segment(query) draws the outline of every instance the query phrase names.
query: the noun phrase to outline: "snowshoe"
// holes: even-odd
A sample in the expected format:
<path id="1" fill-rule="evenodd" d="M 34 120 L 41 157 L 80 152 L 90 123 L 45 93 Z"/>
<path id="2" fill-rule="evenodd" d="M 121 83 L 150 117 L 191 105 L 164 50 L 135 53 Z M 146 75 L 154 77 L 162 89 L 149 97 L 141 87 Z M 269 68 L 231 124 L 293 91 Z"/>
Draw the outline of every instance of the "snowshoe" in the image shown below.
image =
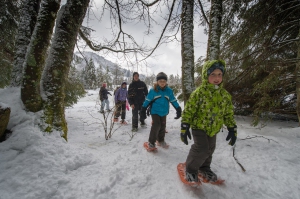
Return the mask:
<path id="1" fill-rule="evenodd" d="M 169 148 L 169 144 L 168 144 L 164 141 L 160 142 L 156 141 L 156 145 L 166 149 Z"/>
<path id="2" fill-rule="evenodd" d="M 145 149 L 149 152 L 157 152 L 157 148 L 155 147 L 156 146 L 148 142 L 145 142 L 143 146 L 144 146 Z"/>

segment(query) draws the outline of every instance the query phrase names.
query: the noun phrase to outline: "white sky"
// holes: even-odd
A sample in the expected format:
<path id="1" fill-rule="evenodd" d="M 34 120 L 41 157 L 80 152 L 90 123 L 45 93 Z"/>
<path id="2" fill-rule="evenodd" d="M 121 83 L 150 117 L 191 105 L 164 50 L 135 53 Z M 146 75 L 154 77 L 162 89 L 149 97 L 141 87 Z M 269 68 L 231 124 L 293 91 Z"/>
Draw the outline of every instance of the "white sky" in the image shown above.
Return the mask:
<path id="1" fill-rule="evenodd" d="M 147 68 L 141 64 L 132 66 L 132 68 L 129 68 L 135 71 L 138 69 L 140 73 L 147 74 L 152 73 L 156 74 L 163 71 L 169 75 L 172 74 L 176 75 L 178 73 L 181 77 L 181 44 L 177 42 L 172 43 L 164 44 L 160 46 L 151 58 L 147 59 L 148 67 Z M 103 42 L 103 38 L 110 39 L 111 33 L 109 29 L 111 24 L 109 18 L 104 16 L 103 20 L 101 22 L 95 18 L 95 16 L 99 19 L 102 12 L 101 8 L 103 1 L 95 1 L 92 8 L 94 10 L 89 12 L 89 21 L 85 20 L 83 23 L 83 26 L 88 26 L 95 30 L 92 34 L 92 38 L 96 40 L 98 44 Z M 161 26 L 165 24 L 165 23 L 160 24 L 160 26 L 154 26 L 152 30 L 153 30 L 154 34 L 145 38 L 144 35 L 145 27 L 140 24 L 131 24 L 123 24 L 123 30 L 130 33 L 134 36 L 137 41 L 141 42 L 143 41 L 149 45 L 149 46 L 154 47 L 162 30 Z M 204 34 L 204 27 L 200 27 L 196 24 L 194 24 L 194 36 L 195 44 L 194 55 L 196 60 L 201 56 L 206 56 L 207 40 L 207 35 Z M 124 68 L 128 69 L 128 68 L 124 62 L 112 54 L 108 56 L 103 54 L 102 52 L 99 52 L 99 55 L 103 56 L 107 59 L 115 63 L 120 64 Z M 176 37 L 180 40 L 180 30 Z M 90 50 L 87 46 L 84 50 Z M 131 60 L 135 62 L 135 57 Z M 171 34 L 167 33 L 169 35 Z"/>
<path id="2" fill-rule="evenodd" d="M 300 144 L 300 128 L 296 122 L 280 121 L 268 122 L 265 127 L 256 127 L 250 126 L 251 119 L 247 117 L 236 116 L 238 128 L 238 137 L 235 149 L 235 156 L 247 171 L 244 173 L 233 157 L 232 148 L 225 140 L 228 131 L 224 128 L 217 136 L 217 147 L 213 156 L 212 169 L 218 176 L 226 180 L 224 185 L 220 186 L 205 184 L 198 188 L 193 188 L 183 184 L 180 180 L 176 168 L 177 164 L 185 161 L 193 140 L 189 140 L 189 145 L 183 144 L 180 139 L 180 120 L 173 120 L 176 114 L 172 105 L 167 120 L 167 132 L 165 140 L 170 145 L 169 149 L 158 148 L 158 153 L 149 153 L 143 147 L 143 143 L 148 141 L 151 123 L 151 118 L 146 118 L 147 129 L 140 129 L 130 140 L 131 130 L 131 111 L 126 111 L 126 119 L 129 124 L 125 126 L 117 125 L 111 139 L 105 140 L 102 124 L 103 120 L 99 112 L 98 90 L 91 91 L 73 107 L 66 109 L 66 117 L 68 124 L 68 143 L 61 138 L 57 131 L 49 135 L 43 133 L 39 130 L 37 117 L 31 113 L 26 113 L 22 108 L 19 88 L 9 88 L 0 90 L 0 99 L 1 105 L 11 107 L 11 114 L 8 128 L 14 132 L 6 141 L 0 143 L 0 199 L 40 199 L 44 198 L 59 199 L 194 199 L 200 198 L 205 199 L 300 199 L 300 193 Z M 109 96 L 111 107 L 113 106 L 113 98 Z"/>

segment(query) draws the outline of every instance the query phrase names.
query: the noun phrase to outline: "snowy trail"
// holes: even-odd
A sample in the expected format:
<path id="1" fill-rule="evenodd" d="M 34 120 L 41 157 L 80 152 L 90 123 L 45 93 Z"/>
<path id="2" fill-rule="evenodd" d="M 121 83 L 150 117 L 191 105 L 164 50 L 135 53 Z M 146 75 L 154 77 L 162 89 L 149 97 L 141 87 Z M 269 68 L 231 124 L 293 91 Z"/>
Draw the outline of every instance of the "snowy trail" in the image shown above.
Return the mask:
<path id="1" fill-rule="evenodd" d="M 232 148 L 224 141 L 227 134 L 226 129 L 219 133 L 217 140 L 218 144 L 214 156 L 212 167 L 215 172 L 226 180 L 225 185 L 221 186 L 215 186 L 207 184 L 203 184 L 200 188 L 194 188 L 183 185 L 180 181 L 176 171 L 176 167 L 179 162 L 184 162 L 190 147 L 193 141 L 190 141 L 188 147 L 180 142 L 178 121 L 174 121 L 175 112 L 171 106 L 169 115 L 167 119 L 167 128 L 169 132 L 166 135 L 166 140 L 170 145 L 170 149 L 163 149 L 158 146 L 158 152 L 153 154 L 144 150 L 142 146 L 144 142 L 148 140 L 150 128 L 150 117 L 145 121 L 148 125 L 146 129 L 140 129 L 131 141 L 129 141 L 129 135 L 131 128 L 130 124 L 123 126 L 115 132 L 111 139 L 106 141 L 100 131 L 100 125 L 85 126 L 85 141 L 82 143 L 82 130 L 69 129 L 74 135 L 69 134 L 69 143 L 75 146 L 88 145 L 87 149 L 93 149 L 88 152 L 93 153 L 96 163 L 96 167 L 101 168 L 102 172 L 98 172 L 99 176 L 98 187 L 109 187 L 111 188 L 101 189 L 101 194 L 113 196 L 113 198 L 131 198 L 132 194 L 137 198 L 150 198 L 154 197 L 163 198 L 261 198 L 281 198 L 283 194 L 287 198 L 297 198 L 299 189 L 297 179 L 281 178 L 280 173 L 284 172 L 289 176 L 296 176 L 295 169 L 286 172 L 287 165 L 280 165 L 279 161 L 283 158 L 287 150 L 291 150 L 289 157 L 296 155 L 295 160 L 286 160 L 291 163 L 291 167 L 299 165 L 299 157 L 294 153 L 292 149 L 287 149 L 288 146 L 299 147 L 288 143 L 283 147 L 276 141 L 278 138 L 270 136 L 272 133 L 265 135 L 269 140 L 259 137 L 242 141 L 236 145 L 236 156 L 247 171 L 244 173 L 232 157 Z M 251 135 L 254 128 L 249 125 L 243 118 L 238 120 L 239 125 L 243 125 L 250 128 L 241 129 L 240 134 Z M 94 115 L 100 115 L 96 110 L 100 108 L 96 106 L 95 98 L 91 107 L 83 107 L 82 113 L 87 112 L 83 109 L 87 109 Z M 131 123 L 131 111 L 127 111 L 125 119 Z M 284 187 L 288 184 L 295 190 L 294 194 Z M 70 109 L 69 118 L 73 114 Z M 251 149 L 251 153 L 247 152 L 248 148 Z M 73 119 L 78 114 L 74 113 Z M 106 162 L 100 161 L 105 158 Z M 81 111 L 76 108 L 74 111 Z M 73 144 L 72 136 L 75 139 Z M 81 106 L 79 102 L 76 106 Z M 86 115 L 82 118 L 87 117 L 90 115 Z M 86 106 L 87 102 L 83 102 Z M 105 175 L 104 179 L 101 175 Z"/>

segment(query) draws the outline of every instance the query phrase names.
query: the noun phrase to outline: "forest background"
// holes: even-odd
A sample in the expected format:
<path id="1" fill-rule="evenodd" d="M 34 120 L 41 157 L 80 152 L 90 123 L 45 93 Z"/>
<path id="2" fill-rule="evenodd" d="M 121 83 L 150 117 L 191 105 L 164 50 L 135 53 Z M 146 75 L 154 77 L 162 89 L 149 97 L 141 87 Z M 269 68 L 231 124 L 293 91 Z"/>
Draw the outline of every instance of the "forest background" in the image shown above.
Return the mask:
<path id="1" fill-rule="evenodd" d="M 80 75 L 73 75 L 76 68 L 71 65 L 78 61 L 74 54 L 75 46 L 80 53 L 80 46 L 78 42 L 83 42 L 92 50 L 105 56 L 115 55 L 124 63 L 131 66 L 138 63 L 140 67 L 147 67 L 147 61 L 162 44 L 170 44 L 174 42 L 179 42 L 181 46 L 181 75 L 174 76 L 174 90 L 180 94 L 179 98 L 185 102 L 195 87 L 201 84 L 201 66 L 205 60 L 222 59 L 226 61 L 227 67 L 225 82 L 225 88 L 231 93 L 236 114 L 253 116 L 254 125 L 262 118 L 282 117 L 299 121 L 300 111 L 300 46 L 299 42 L 300 28 L 299 22 L 300 8 L 300 1 L 268 0 L 213 0 L 209 2 L 192 0 L 172 1 L 157 0 L 151 1 L 114 1 L 106 0 L 101 8 L 102 14 L 109 13 L 112 33 L 109 39 L 106 34 L 98 41 L 93 40 L 93 28 L 82 25 L 83 21 L 92 13 L 96 1 L 84 0 L 66 1 L 64 5 L 61 1 L 48 0 L 22 1 L 14 0 L 10 1 L 1 0 L 0 23 L 1 30 L 0 53 L 0 88 L 11 87 L 21 87 L 21 98 L 25 110 L 36 113 L 42 110 L 41 129 L 47 132 L 51 132 L 55 129 L 61 131 L 63 137 L 67 139 L 67 126 L 64 116 L 65 107 L 73 105 L 85 93 L 84 89 L 90 87 L 99 87 L 100 82 L 105 81 L 113 85 L 113 71 L 109 71 L 106 65 L 98 71 L 97 81 L 94 85 L 89 85 L 82 75 L 83 70 L 86 74 L 90 66 L 95 65 L 92 59 L 88 59 L 80 54 L 86 64 Z M 153 26 L 157 24 L 157 16 L 166 23 L 160 21 L 161 31 L 154 45 L 150 45 L 140 39 L 135 39 L 131 32 L 126 29 L 126 23 L 141 23 L 145 25 L 144 36 L 151 36 Z M 207 46 L 207 52 L 205 57 L 194 57 L 194 45 L 199 39 L 194 34 L 194 25 L 203 26 L 208 37 Z M 152 84 L 154 76 L 146 74 L 144 79 L 149 78 L 148 84 Z M 87 77 L 97 75 L 95 71 Z"/>

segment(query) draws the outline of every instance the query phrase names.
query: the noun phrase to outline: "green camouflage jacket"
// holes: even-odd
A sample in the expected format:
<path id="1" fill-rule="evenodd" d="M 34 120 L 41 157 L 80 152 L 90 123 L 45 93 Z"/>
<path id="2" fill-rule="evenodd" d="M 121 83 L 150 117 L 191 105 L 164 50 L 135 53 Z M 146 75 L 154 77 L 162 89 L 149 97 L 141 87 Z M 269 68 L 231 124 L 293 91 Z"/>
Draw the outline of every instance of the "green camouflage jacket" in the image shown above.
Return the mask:
<path id="1" fill-rule="evenodd" d="M 228 127 L 234 127 L 236 124 L 234 117 L 233 104 L 232 106 L 231 96 L 223 87 L 223 82 L 219 86 L 208 83 L 208 78 L 207 71 L 213 64 L 217 62 L 221 62 L 225 67 L 225 62 L 221 60 L 212 60 L 205 63 L 202 70 L 202 83 L 191 95 L 189 99 L 186 104 L 182 114 L 182 123 L 188 123 L 192 129 L 200 129 L 206 131 L 207 135 L 211 137 L 218 133 L 224 124 Z"/>

